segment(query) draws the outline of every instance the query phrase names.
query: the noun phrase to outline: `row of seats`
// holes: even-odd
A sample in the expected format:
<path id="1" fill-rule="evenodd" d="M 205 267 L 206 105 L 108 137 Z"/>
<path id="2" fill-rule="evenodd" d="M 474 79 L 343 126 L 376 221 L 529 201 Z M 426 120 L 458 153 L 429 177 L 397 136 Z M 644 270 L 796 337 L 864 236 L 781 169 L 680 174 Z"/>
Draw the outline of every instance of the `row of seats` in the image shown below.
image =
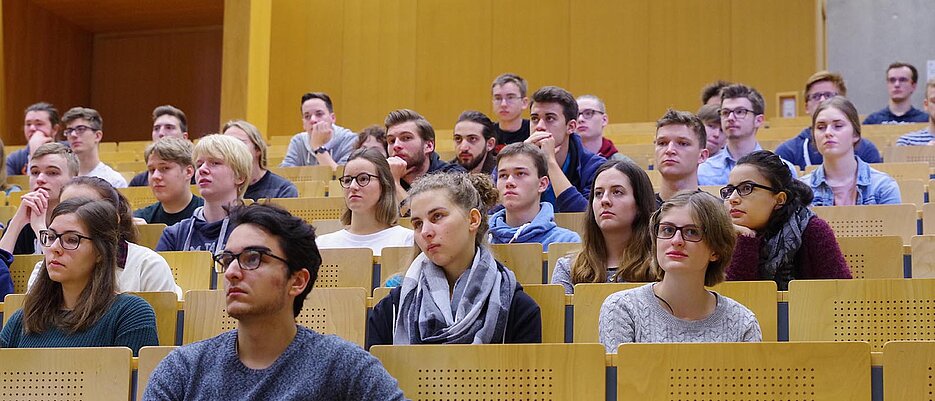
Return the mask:
<path id="1" fill-rule="evenodd" d="M 794 341 L 864 341 L 870 343 L 872 352 L 880 352 L 885 343 L 891 341 L 935 341 L 935 279 L 867 279 L 863 280 L 793 280 L 789 292 L 778 292 L 772 281 L 727 282 L 714 286 L 714 290 L 743 304 L 756 314 L 765 341 L 789 340 Z M 613 293 L 643 285 L 638 283 L 577 284 L 574 295 L 566 295 L 562 286 L 554 284 L 525 285 L 524 289 L 539 305 L 542 315 L 543 343 L 597 343 L 599 312 L 604 300 Z M 134 293 L 149 301 L 155 310 L 161 345 L 185 344 L 209 338 L 234 328 L 237 322 L 226 314 L 226 298 L 223 290 L 195 290 L 186 292 L 184 303 L 178 301 L 172 292 L 154 292 Z M 381 300 L 391 291 L 387 288 L 377 288 L 371 299 L 364 288 L 328 288 L 315 286 L 296 321 L 323 334 L 334 334 L 363 347 L 366 333 L 367 310 Z M 3 302 L 4 322 L 23 304 L 24 294 L 9 294 Z M 177 316 L 181 311 L 183 315 L 181 328 Z"/>
<path id="2" fill-rule="evenodd" d="M 868 344 L 861 342 L 810 342 L 627 344 L 620 346 L 616 355 L 608 356 L 600 344 L 455 345 L 375 346 L 371 351 L 397 381 L 405 395 L 414 400 L 605 400 L 871 400 L 874 392 L 889 400 L 912 400 L 931 399 L 932 371 L 935 367 L 935 342 L 888 342 L 882 351 L 882 363 L 871 358 Z M 128 348 L 82 348 L 0 349 L 0 376 L 8 378 L 0 388 L 0 399 L 52 399 L 118 401 L 141 399 L 153 370 L 174 347 L 144 347 L 135 359 Z M 873 378 L 872 371 L 882 368 L 882 380 Z M 135 387 L 132 379 L 134 372 L 138 379 Z"/>

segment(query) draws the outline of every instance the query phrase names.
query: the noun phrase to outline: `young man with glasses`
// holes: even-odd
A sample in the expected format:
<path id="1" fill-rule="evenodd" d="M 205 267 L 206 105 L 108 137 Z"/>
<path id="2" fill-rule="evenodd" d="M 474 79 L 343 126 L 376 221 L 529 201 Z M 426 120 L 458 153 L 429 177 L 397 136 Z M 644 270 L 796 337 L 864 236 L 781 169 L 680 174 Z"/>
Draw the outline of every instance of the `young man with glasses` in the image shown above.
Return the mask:
<path id="1" fill-rule="evenodd" d="M 597 168 L 607 160 L 587 150 L 583 145 L 580 138 L 575 132 L 577 127 L 578 105 L 571 93 L 561 88 L 553 86 L 546 86 L 536 91 L 533 95 L 530 111 L 530 121 L 533 132 L 525 142 L 539 147 L 546 157 L 550 185 L 540 198 L 542 201 L 552 203 L 557 212 L 582 212 L 586 210 L 590 191 Z"/>
<path id="2" fill-rule="evenodd" d="M 95 110 L 90 108 L 74 107 L 66 112 L 62 118 L 62 123 L 67 127 L 62 131 L 79 161 L 78 176 L 91 176 L 103 179 L 116 188 L 123 188 L 129 186 L 123 176 L 101 161 L 99 157 L 99 144 L 103 137 L 101 115 Z"/>
<path id="3" fill-rule="evenodd" d="M 30 191 L 22 196 L 20 205 L 14 215 L 5 228 L 0 244 L 0 248 L 13 254 L 30 254 L 41 253 L 41 248 L 37 242 L 37 234 L 35 230 L 44 228 L 46 224 L 46 215 L 58 205 L 62 187 L 78 173 L 79 163 L 74 153 L 65 145 L 58 143 L 48 143 L 38 147 L 33 153 L 28 168 Z"/>
<path id="4" fill-rule="evenodd" d="M 596 96 L 592 95 L 582 95 L 577 98 L 578 112 L 576 132 L 581 138 L 584 148 L 609 160 L 624 160 L 629 158 L 618 152 L 612 141 L 603 136 L 603 132 L 609 121 L 605 106 L 602 100 Z"/>
<path id="5" fill-rule="evenodd" d="M 847 89 L 843 77 L 839 74 L 826 71 L 820 71 L 810 76 L 805 85 L 805 96 L 806 100 L 805 107 L 806 113 L 810 118 L 821 102 L 839 95 L 846 96 Z M 792 163 L 803 169 L 810 165 L 822 165 L 823 157 L 811 140 L 812 134 L 811 126 L 804 129 L 795 137 L 783 143 L 774 152 L 783 159 Z M 878 163 L 883 161 L 878 149 L 870 140 L 864 138 L 855 146 L 855 154 L 867 163 Z"/>
<path id="6" fill-rule="evenodd" d="M 494 135 L 494 124 L 486 115 L 477 111 L 470 110 L 462 113 L 459 117 L 453 131 L 454 142 L 457 153 L 455 159 L 449 163 L 460 165 L 470 173 L 476 173 L 491 174 L 496 169 L 497 161 L 496 155 L 493 151 L 496 145 L 496 139 Z"/>
<path id="7" fill-rule="evenodd" d="M 719 112 L 723 132 L 727 137 L 727 145 L 723 150 L 700 165 L 697 172 L 699 186 L 712 185 L 723 185 L 727 183 L 729 174 L 740 158 L 762 148 L 756 139 L 756 132 L 765 120 L 765 102 L 761 94 L 754 88 L 741 84 L 735 84 L 723 88 L 720 93 L 721 101 Z M 791 163 L 784 161 L 792 173 L 793 177 L 797 176 L 797 171 Z"/>
<path id="8" fill-rule="evenodd" d="M 491 86 L 493 109 L 498 121 L 495 127 L 496 147 L 495 151 L 499 152 L 502 147 L 512 143 L 522 142 L 530 136 L 530 121 L 522 118 L 522 112 L 529 106 L 529 99 L 527 95 L 527 81 L 518 75 L 510 73 L 504 73 L 495 78 Z"/>
<path id="9" fill-rule="evenodd" d="M 378 360 L 358 346 L 335 336 L 326 336 L 297 324 L 295 320 L 314 284 L 322 261 L 315 240 L 314 229 L 301 219 L 276 206 L 256 204 L 234 209 L 232 216 L 235 228 L 223 249 L 215 258 L 217 273 L 223 273 L 227 313 L 237 321 L 237 328 L 207 340 L 180 347 L 167 356 L 155 369 L 143 396 L 145 400 L 220 399 L 335 400 L 404 400 L 397 381 L 389 375 Z"/>
<path id="10" fill-rule="evenodd" d="M 911 123 L 923 123 L 928 121 L 928 115 L 924 112 L 913 107 L 911 103 L 911 97 L 916 88 L 918 77 L 918 71 L 913 65 L 901 62 L 894 62 L 888 66 L 886 73 L 886 82 L 889 98 L 888 106 L 870 115 L 864 120 L 862 124 L 888 124 Z"/>

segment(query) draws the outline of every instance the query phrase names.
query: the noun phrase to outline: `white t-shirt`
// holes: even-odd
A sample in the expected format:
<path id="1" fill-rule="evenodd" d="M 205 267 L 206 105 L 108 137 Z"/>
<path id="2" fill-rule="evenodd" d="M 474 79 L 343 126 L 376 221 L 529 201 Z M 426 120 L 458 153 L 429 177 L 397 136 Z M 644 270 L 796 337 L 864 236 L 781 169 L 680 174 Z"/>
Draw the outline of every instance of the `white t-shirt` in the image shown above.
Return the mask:
<path id="1" fill-rule="evenodd" d="M 126 179 L 120 174 L 101 161 L 96 167 L 87 174 L 87 176 L 91 176 L 103 179 L 111 184 L 115 188 L 124 188 L 128 186 Z"/>
<path id="2" fill-rule="evenodd" d="M 350 233 L 346 229 L 316 237 L 316 243 L 319 248 L 370 248 L 375 256 L 380 256 L 383 247 L 404 247 L 413 245 L 413 230 L 398 225 L 375 233 L 366 235 L 358 235 Z"/>
<path id="3" fill-rule="evenodd" d="M 171 269 L 163 257 L 151 249 L 132 243 L 128 243 L 127 259 L 125 268 L 116 268 L 116 275 L 118 291 L 125 292 L 162 291 L 175 292 L 180 300 L 183 296 L 181 288 L 175 283 Z M 37 278 L 42 265 L 42 260 L 36 264 L 28 281 L 27 290 L 31 288 Z"/>

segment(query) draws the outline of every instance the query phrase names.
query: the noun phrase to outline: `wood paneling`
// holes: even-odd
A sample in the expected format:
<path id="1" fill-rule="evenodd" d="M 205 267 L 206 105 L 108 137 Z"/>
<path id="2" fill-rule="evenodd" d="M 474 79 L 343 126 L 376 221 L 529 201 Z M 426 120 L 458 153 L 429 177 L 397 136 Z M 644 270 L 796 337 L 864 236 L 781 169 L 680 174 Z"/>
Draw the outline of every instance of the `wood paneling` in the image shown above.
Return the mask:
<path id="1" fill-rule="evenodd" d="M 2 95 L 5 100 L 3 111 L 5 117 L 1 135 L 6 144 L 25 144 L 22 127 L 24 109 L 35 102 L 47 101 L 55 105 L 62 112 L 75 105 L 90 103 L 92 35 L 71 23 L 28 1 L 3 1 L 3 37 L 4 89 Z"/>
<path id="2" fill-rule="evenodd" d="M 149 140 L 151 136 L 152 110 L 158 105 L 171 104 L 185 111 L 188 120 L 190 136 L 195 137 L 219 130 L 219 118 L 222 30 L 220 26 L 207 28 L 139 33 L 95 35 L 94 43 L 91 106 L 97 109 L 103 116 L 105 141 Z"/>
<path id="3" fill-rule="evenodd" d="M 218 25 L 222 24 L 224 0 L 42 0 L 28 0 L 87 31 L 96 33 L 150 30 L 187 27 L 196 27 Z M 21 2 L 27 0 L 15 0 Z"/>

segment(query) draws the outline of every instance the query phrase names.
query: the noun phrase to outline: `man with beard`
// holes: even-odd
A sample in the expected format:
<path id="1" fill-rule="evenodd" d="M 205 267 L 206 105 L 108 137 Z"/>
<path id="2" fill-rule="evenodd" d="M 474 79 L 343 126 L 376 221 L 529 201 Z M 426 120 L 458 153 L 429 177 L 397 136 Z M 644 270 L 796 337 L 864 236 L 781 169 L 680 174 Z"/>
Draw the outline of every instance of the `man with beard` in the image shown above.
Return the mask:
<path id="1" fill-rule="evenodd" d="M 438 171 L 445 172 L 461 172 L 466 171 L 460 165 L 447 163 L 441 160 L 435 151 L 435 132 L 432 126 L 425 118 L 415 111 L 407 109 L 399 109 L 389 113 L 385 120 L 388 160 L 396 185 L 397 199 L 401 202 L 408 197 L 408 190 L 416 180 L 426 174 Z"/>
<path id="2" fill-rule="evenodd" d="M 457 153 L 456 158 L 449 163 L 458 164 L 470 173 L 478 173 L 491 174 L 496 167 L 497 161 L 493 150 L 496 144 L 494 133 L 493 122 L 481 112 L 470 110 L 462 113 L 459 117 L 453 132 L 453 136 Z"/>

